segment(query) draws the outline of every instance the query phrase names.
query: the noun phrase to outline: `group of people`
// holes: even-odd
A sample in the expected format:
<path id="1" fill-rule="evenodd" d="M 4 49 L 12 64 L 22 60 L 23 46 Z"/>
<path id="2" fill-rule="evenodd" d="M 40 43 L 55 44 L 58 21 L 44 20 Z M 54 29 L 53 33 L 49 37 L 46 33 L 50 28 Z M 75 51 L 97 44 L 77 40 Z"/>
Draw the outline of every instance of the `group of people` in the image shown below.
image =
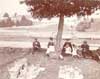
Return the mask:
<path id="1" fill-rule="evenodd" d="M 98 57 L 96 58 L 99 59 L 99 56 L 93 54 L 89 47 L 90 47 L 87 42 L 88 41 L 83 41 L 83 44 L 79 45 L 81 46 L 76 46 L 76 45 L 71 43 L 70 40 L 66 39 L 66 42 L 64 44 L 61 49 L 61 53 L 59 57 L 60 59 L 64 59 L 65 56 L 70 56 L 79 58 L 80 57 L 87 58 L 87 56 L 93 57 L 94 56 Z M 55 52 L 55 43 L 53 38 L 51 37 L 49 42 L 48 43 L 46 53 L 47 56 L 50 56 L 50 54 Z M 34 52 L 40 50 L 41 48 L 40 42 L 36 39 L 38 38 L 35 38 L 35 41 L 33 43 L 33 48 Z"/>
<path id="2" fill-rule="evenodd" d="M 87 42 L 85 41 L 84 40 L 83 44 L 77 47 L 75 44 L 70 44 L 72 43 L 68 41 L 70 40 L 66 40 L 66 41 L 63 46 L 61 52 L 60 58 L 63 59 L 65 55 L 66 56 L 71 55 L 71 56 L 76 57 L 81 57 L 86 58 L 87 55 L 92 54 L 89 52 L 91 52 L 89 48 L 89 46 Z"/>

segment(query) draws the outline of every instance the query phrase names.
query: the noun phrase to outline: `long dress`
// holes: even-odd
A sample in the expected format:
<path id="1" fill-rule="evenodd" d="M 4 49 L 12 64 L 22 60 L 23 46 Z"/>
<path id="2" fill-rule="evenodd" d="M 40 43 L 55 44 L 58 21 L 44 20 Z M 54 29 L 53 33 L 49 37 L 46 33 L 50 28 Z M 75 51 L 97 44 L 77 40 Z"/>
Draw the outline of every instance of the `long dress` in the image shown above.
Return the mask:
<path id="1" fill-rule="evenodd" d="M 46 54 L 49 54 L 55 52 L 54 42 L 52 41 L 51 40 L 48 44 L 48 48 L 47 49 Z"/>
<path id="2" fill-rule="evenodd" d="M 74 56 L 78 55 L 77 52 L 77 48 L 73 48 L 72 56 L 73 55 Z"/>

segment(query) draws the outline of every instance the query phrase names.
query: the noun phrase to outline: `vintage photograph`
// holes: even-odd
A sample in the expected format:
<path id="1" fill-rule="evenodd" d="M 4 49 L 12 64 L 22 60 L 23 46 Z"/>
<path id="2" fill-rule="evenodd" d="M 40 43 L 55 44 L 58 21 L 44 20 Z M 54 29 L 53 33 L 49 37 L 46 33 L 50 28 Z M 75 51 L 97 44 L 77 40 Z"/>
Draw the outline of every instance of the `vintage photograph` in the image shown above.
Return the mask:
<path id="1" fill-rule="evenodd" d="M 100 0 L 0 0 L 0 79 L 100 79 Z"/>

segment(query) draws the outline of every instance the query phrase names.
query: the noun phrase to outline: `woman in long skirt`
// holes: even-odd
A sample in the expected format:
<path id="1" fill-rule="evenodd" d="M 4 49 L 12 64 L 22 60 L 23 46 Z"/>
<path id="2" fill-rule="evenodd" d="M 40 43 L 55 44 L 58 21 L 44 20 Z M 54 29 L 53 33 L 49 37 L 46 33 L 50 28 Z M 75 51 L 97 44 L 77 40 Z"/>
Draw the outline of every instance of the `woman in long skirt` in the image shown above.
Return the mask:
<path id="1" fill-rule="evenodd" d="M 50 54 L 55 52 L 55 50 L 53 38 L 50 38 L 50 41 L 48 43 L 48 47 L 46 53 L 47 56 L 50 56 Z"/>

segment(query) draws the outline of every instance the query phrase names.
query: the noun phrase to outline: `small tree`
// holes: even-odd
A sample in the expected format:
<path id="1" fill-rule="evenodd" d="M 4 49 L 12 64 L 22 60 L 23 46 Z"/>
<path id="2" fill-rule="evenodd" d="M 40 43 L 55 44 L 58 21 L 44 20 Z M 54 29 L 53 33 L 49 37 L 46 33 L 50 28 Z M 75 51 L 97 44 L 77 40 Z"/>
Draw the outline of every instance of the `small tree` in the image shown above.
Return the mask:
<path id="1" fill-rule="evenodd" d="M 23 15 L 20 21 L 19 22 L 19 26 L 31 26 L 32 25 L 32 21 L 27 18 Z"/>
<path id="2" fill-rule="evenodd" d="M 60 49 L 60 45 L 62 37 L 64 22 L 64 16 L 69 16 L 69 17 L 74 15 L 81 16 L 90 15 L 98 9 L 100 8 L 100 1 L 98 0 L 25 0 L 24 2 L 30 7 L 30 11 L 33 17 L 36 18 L 40 18 L 38 19 L 43 18 L 49 18 L 49 19 L 55 16 L 59 17 L 58 32 L 57 31 L 56 42 L 56 52 L 60 52 L 57 50 Z M 24 1 L 20 2 L 23 3 L 23 2 Z"/>

